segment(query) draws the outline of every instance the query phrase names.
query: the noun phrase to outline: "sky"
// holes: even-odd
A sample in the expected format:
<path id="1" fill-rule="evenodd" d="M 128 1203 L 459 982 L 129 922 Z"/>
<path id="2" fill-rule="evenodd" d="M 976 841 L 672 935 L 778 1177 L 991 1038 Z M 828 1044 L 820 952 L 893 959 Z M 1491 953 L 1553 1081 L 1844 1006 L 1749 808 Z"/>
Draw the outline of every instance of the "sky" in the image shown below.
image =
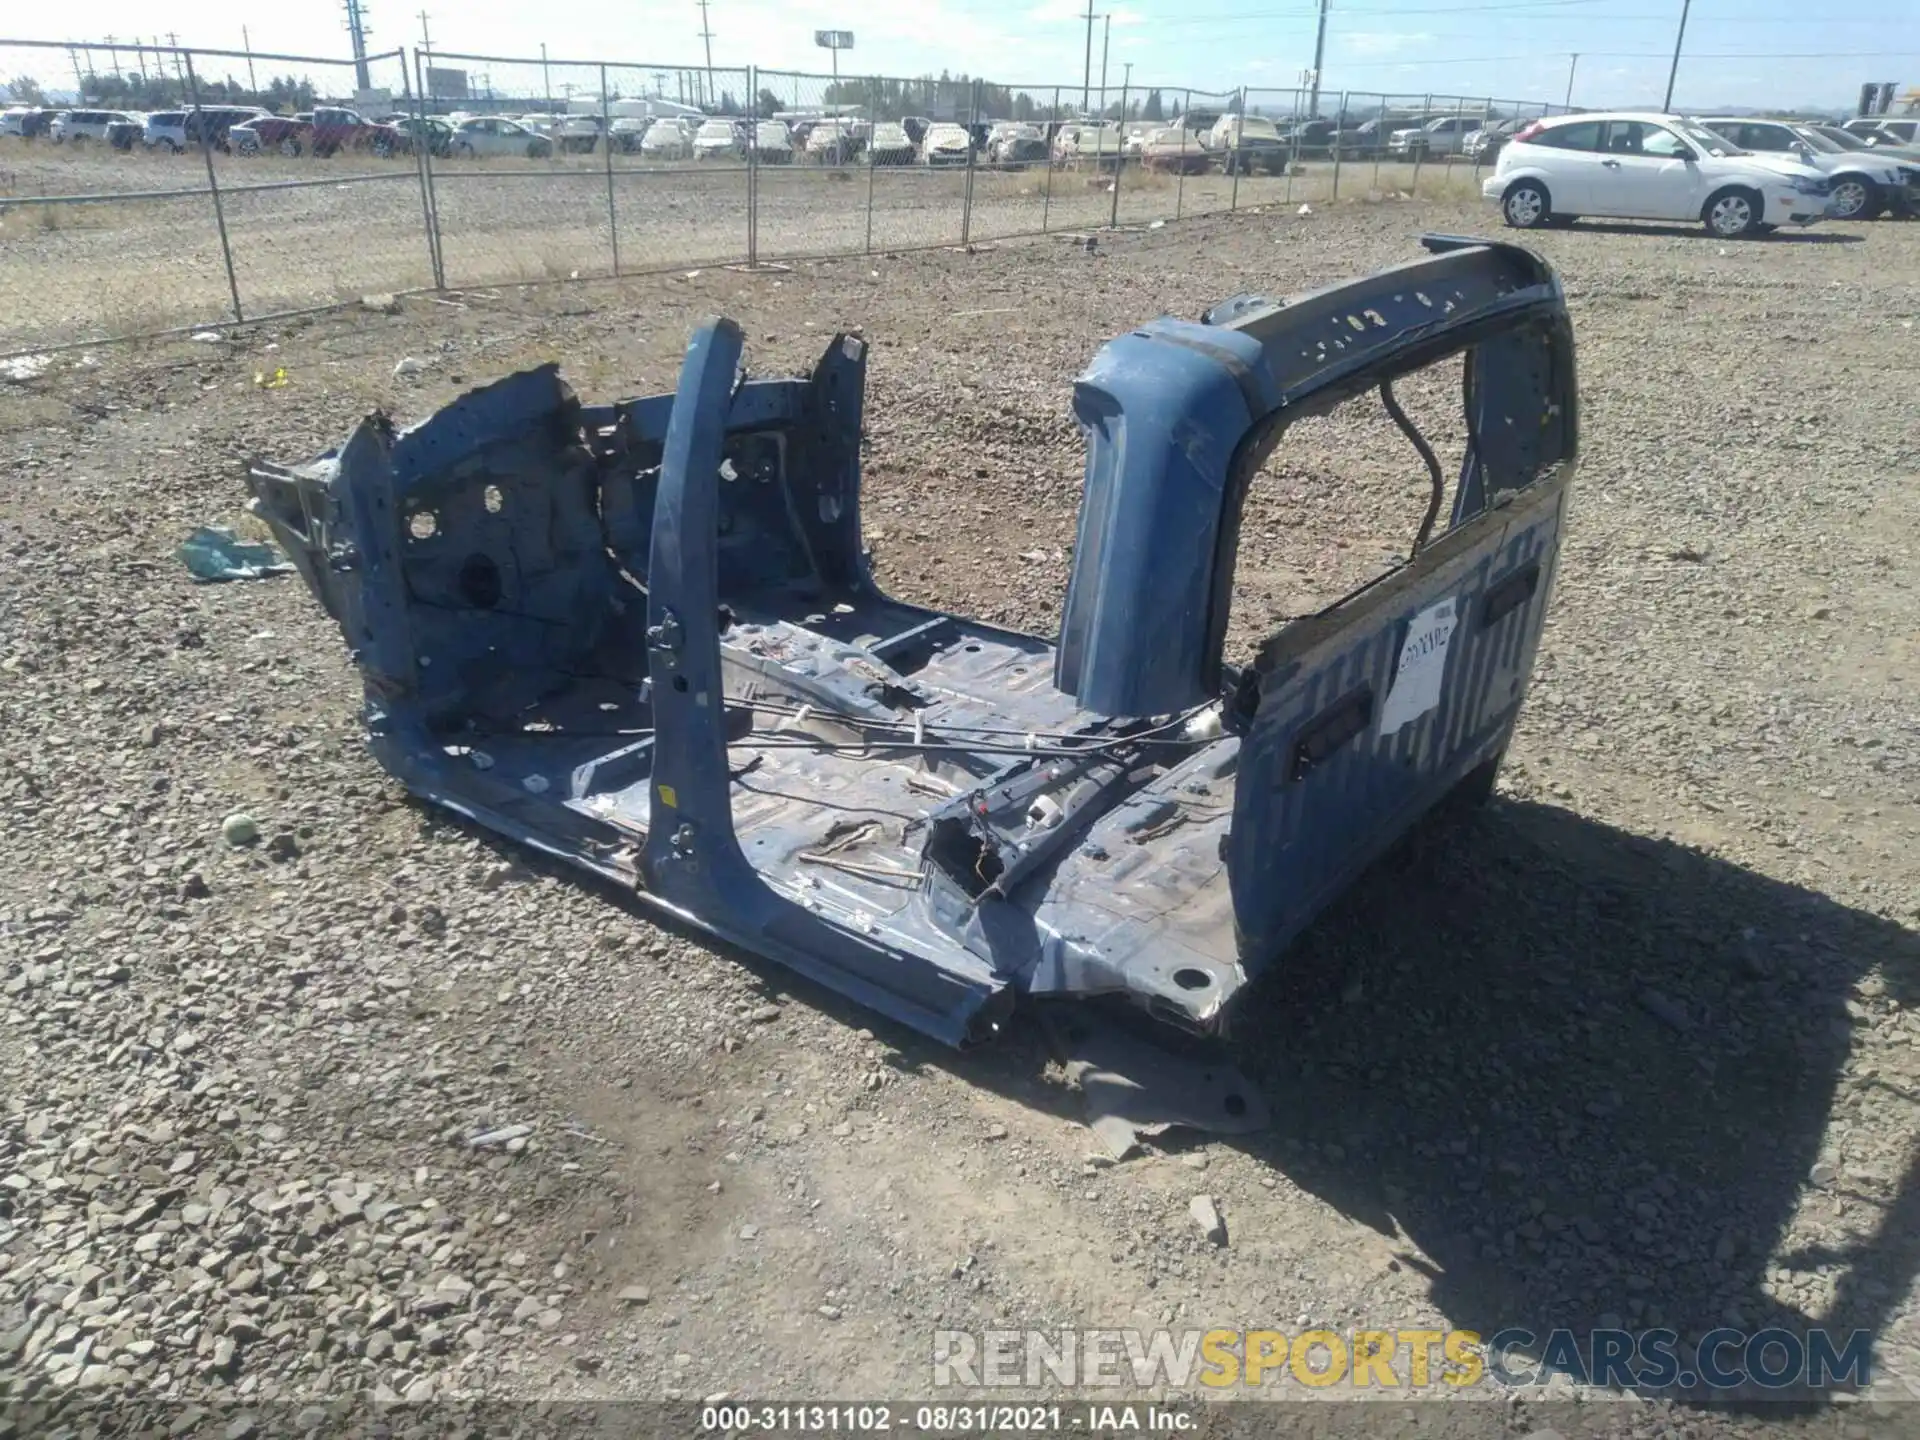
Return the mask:
<path id="1" fill-rule="evenodd" d="M 1658 106 L 1664 96 L 1682 3 L 1674 0 L 1331 0 L 1322 77 L 1324 90 L 1565 102 L 1592 108 Z M 856 48 L 840 57 L 843 73 L 915 76 L 947 70 L 1016 85 L 1080 87 L 1087 65 L 1086 0 L 709 0 L 713 65 L 827 71 L 831 57 L 812 43 L 817 28 L 852 30 Z M 1674 96 L 1675 108 L 1851 106 L 1865 80 L 1920 87 L 1920 0 L 1877 0 L 1813 18 L 1796 0 L 1700 0 L 1691 7 Z M 1104 46 L 1109 100 L 1130 73 L 1135 88 L 1295 87 L 1312 64 L 1316 19 L 1314 0 L 1093 0 L 1092 83 L 1098 88 Z M 699 0 L 572 0 L 552 13 L 539 6 L 424 2 L 434 51 L 537 58 L 544 41 L 555 60 L 627 61 L 653 71 L 703 64 Z M 48 27 L 45 7 L 23 7 L 1 28 L 24 39 L 151 41 L 156 23 L 176 26 L 181 45 L 241 50 L 244 36 L 256 51 L 347 56 L 344 4 L 331 0 L 261 6 L 249 0 L 88 0 L 83 34 Z M 370 50 L 420 43 L 419 9 L 369 0 Z M 0 84 L 21 71 L 72 88 L 66 51 L 33 51 L 0 43 Z M 469 72 L 488 70 L 495 88 L 534 92 L 524 66 L 468 64 Z M 570 75 L 588 89 L 586 67 L 546 72 L 556 93 Z"/>

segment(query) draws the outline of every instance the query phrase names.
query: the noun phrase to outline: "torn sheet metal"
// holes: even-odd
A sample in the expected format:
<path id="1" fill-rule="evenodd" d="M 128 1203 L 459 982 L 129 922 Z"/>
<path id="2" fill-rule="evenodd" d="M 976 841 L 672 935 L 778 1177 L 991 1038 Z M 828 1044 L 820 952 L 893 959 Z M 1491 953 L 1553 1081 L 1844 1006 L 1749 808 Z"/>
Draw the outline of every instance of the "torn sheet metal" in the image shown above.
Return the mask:
<path id="1" fill-rule="evenodd" d="M 1074 388 L 1089 451 L 1075 565 L 1057 642 L 898 601 L 875 586 L 861 543 L 858 482 L 867 347 L 841 335 L 805 379 L 742 380 L 742 332 L 726 319 L 699 328 L 674 394 L 585 404 L 546 366 L 480 388 L 404 432 L 375 415 L 317 461 L 252 467 L 255 507 L 343 632 L 365 679 L 368 735 L 381 762 L 417 795 L 631 889 L 640 899 L 952 1044 L 990 1037 L 1019 997 L 1118 997 L 1189 1031 L 1218 1029 L 1240 992 L 1369 861 L 1457 785 L 1499 764 L 1521 702 L 1550 593 L 1578 436 L 1571 337 L 1559 281 L 1537 256 L 1508 245 L 1437 239 L 1424 259 L 1285 302 L 1245 295 L 1199 322 L 1156 320 L 1105 346 Z M 1291 421 L 1388 389 L 1393 378 L 1464 352 L 1469 446 L 1451 514 L 1402 566 L 1320 614 L 1286 625 L 1243 667 L 1222 655 L 1241 501 Z M 1381 726 L 1410 624 L 1454 606 L 1438 698 L 1392 729 Z"/>

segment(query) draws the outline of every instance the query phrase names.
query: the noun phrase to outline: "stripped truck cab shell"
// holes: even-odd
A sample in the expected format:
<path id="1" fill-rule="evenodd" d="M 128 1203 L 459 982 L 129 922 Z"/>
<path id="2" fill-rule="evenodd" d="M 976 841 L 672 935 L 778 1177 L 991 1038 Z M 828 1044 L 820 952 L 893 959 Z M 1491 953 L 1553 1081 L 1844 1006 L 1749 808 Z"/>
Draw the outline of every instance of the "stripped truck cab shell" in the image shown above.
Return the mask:
<path id="1" fill-rule="evenodd" d="M 989 1037 L 1021 998 L 1119 997 L 1189 1031 L 1220 1028 L 1238 995 L 1371 860 L 1450 794 L 1489 790 L 1522 702 L 1550 595 L 1578 446 L 1573 346 L 1562 290 L 1545 262 L 1515 246 L 1428 236 L 1428 255 L 1387 271 L 1292 299 L 1237 296 L 1195 321 L 1157 319 L 1105 346 L 1073 388 L 1088 455 L 1074 566 L 1057 642 L 898 601 L 876 588 L 861 541 L 858 492 L 866 345 L 841 335 L 806 379 L 743 380 L 740 328 L 716 319 L 692 336 L 674 395 L 582 404 L 547 366 L 475 390 L 408 431 L 374 415 L 315 462 L 251 467 L 254 503 L 345 635 L 365 679 L 367 729 L 376 755 L 414 794 L 630 889 L 637 898 L 955 1045 Z M 1383 404 L 1431 481 L 1432 502 L 1403 561 L 1355 593 L 1280 628 L 1242 665 L 1223 653 L 1243 501 L 1294 422 L 1346 404 Z M 1462 354 L 1465 462 L 1451 483 L 1394 396 L 1395 379 Z"/>

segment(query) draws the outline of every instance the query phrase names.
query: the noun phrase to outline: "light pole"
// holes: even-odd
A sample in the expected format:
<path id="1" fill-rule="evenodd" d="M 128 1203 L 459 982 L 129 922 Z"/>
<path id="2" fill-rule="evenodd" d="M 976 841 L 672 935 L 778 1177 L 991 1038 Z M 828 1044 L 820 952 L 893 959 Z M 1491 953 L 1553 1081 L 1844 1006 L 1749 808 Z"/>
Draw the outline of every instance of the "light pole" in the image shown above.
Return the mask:
<path id="1" fill-rule="evenodd" d="M 1111 14 L 1103 16 L 1102 66 L 1101 103 L 1101 114 L 1104 119 L 1106 100 Z"/>
<path id="2" fill-rule="evenodd" d="M 1091 84 L 1091 49 L 1093 26 L 1095 15 L 1092 4 L 1092 0 L 1088 0 L 1089 7 L 1084 16 L 1087 23 L 1086 34 L 1085 59 L 1083 74 L 1083 91 L 1082 108 L 1083 114 L 1089 112 Z"/>
<path id="3" fill-rule="evenodd" d="M 1677 33 L 1667 89 L 1662 109 L 1666 113 L 1671 113 L 1673 94 L 1691 0 L 1684 0 Z"/>
<path id="4" fill-rule="evenodd" d="M 1320 0 L 1319 6 L 1314 57 L 1310 93 L 1309 118 L 1317 118 L 1321 71 L 1323 60 L 1329 5 L 1328 0 Z"/>
<path id="5" fill-rule="evenodd" d="M 706 103 L 712 105 L 716 98 L 713 93 L 713 70 L 711 52 L 711 44 L 712 34 L 708 17 L 709 0 L 697 0 L 702 18 L 702 29 L 700 33 L 704 43 L 706 67 L 704 84 L 707 95 Z"/>
<path id="6" fill-rule="evenodd" d="M 1574 77 L 1580 52 L 1571 52 L 1565 102 L 1566 108 L 1571 109 L 1571 98 L 1573 91 Z"/>

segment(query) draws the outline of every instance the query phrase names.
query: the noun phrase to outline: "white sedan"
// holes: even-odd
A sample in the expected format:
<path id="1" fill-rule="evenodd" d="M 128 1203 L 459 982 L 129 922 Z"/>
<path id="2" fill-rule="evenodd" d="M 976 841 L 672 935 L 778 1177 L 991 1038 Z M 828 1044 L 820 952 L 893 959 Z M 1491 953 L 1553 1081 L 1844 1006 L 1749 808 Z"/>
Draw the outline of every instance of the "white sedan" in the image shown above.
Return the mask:
<path id="1" fill-rule="evenodd" d="M 450 154 L 457 157 L 488 157 L 507 156 L 542 158 L 553 155 L 553 141 L 548 137 L 537 134 L 518 122 L 506 117 L 473 117 L 461 121 L 454 127 L 449 143 Z"/>
<path id="2" fill-rule="evenodd" d="M 1500 204 L 1507 224 L 1521 229 L 1568 223 L 1583 216 L 1701 223 L 1723 239 L 1762 234 L 1783 224 L 1808 225 L 1827 216 L 1830 182 L 1818 171 L 1789 157 L 1748 153 L 1689 118 L 1647 112 L 1567 115 L 1543 120 L 1515 134 L 1502 149 L 1495 172 L 1483 185 L 1483 196 Z"/>

